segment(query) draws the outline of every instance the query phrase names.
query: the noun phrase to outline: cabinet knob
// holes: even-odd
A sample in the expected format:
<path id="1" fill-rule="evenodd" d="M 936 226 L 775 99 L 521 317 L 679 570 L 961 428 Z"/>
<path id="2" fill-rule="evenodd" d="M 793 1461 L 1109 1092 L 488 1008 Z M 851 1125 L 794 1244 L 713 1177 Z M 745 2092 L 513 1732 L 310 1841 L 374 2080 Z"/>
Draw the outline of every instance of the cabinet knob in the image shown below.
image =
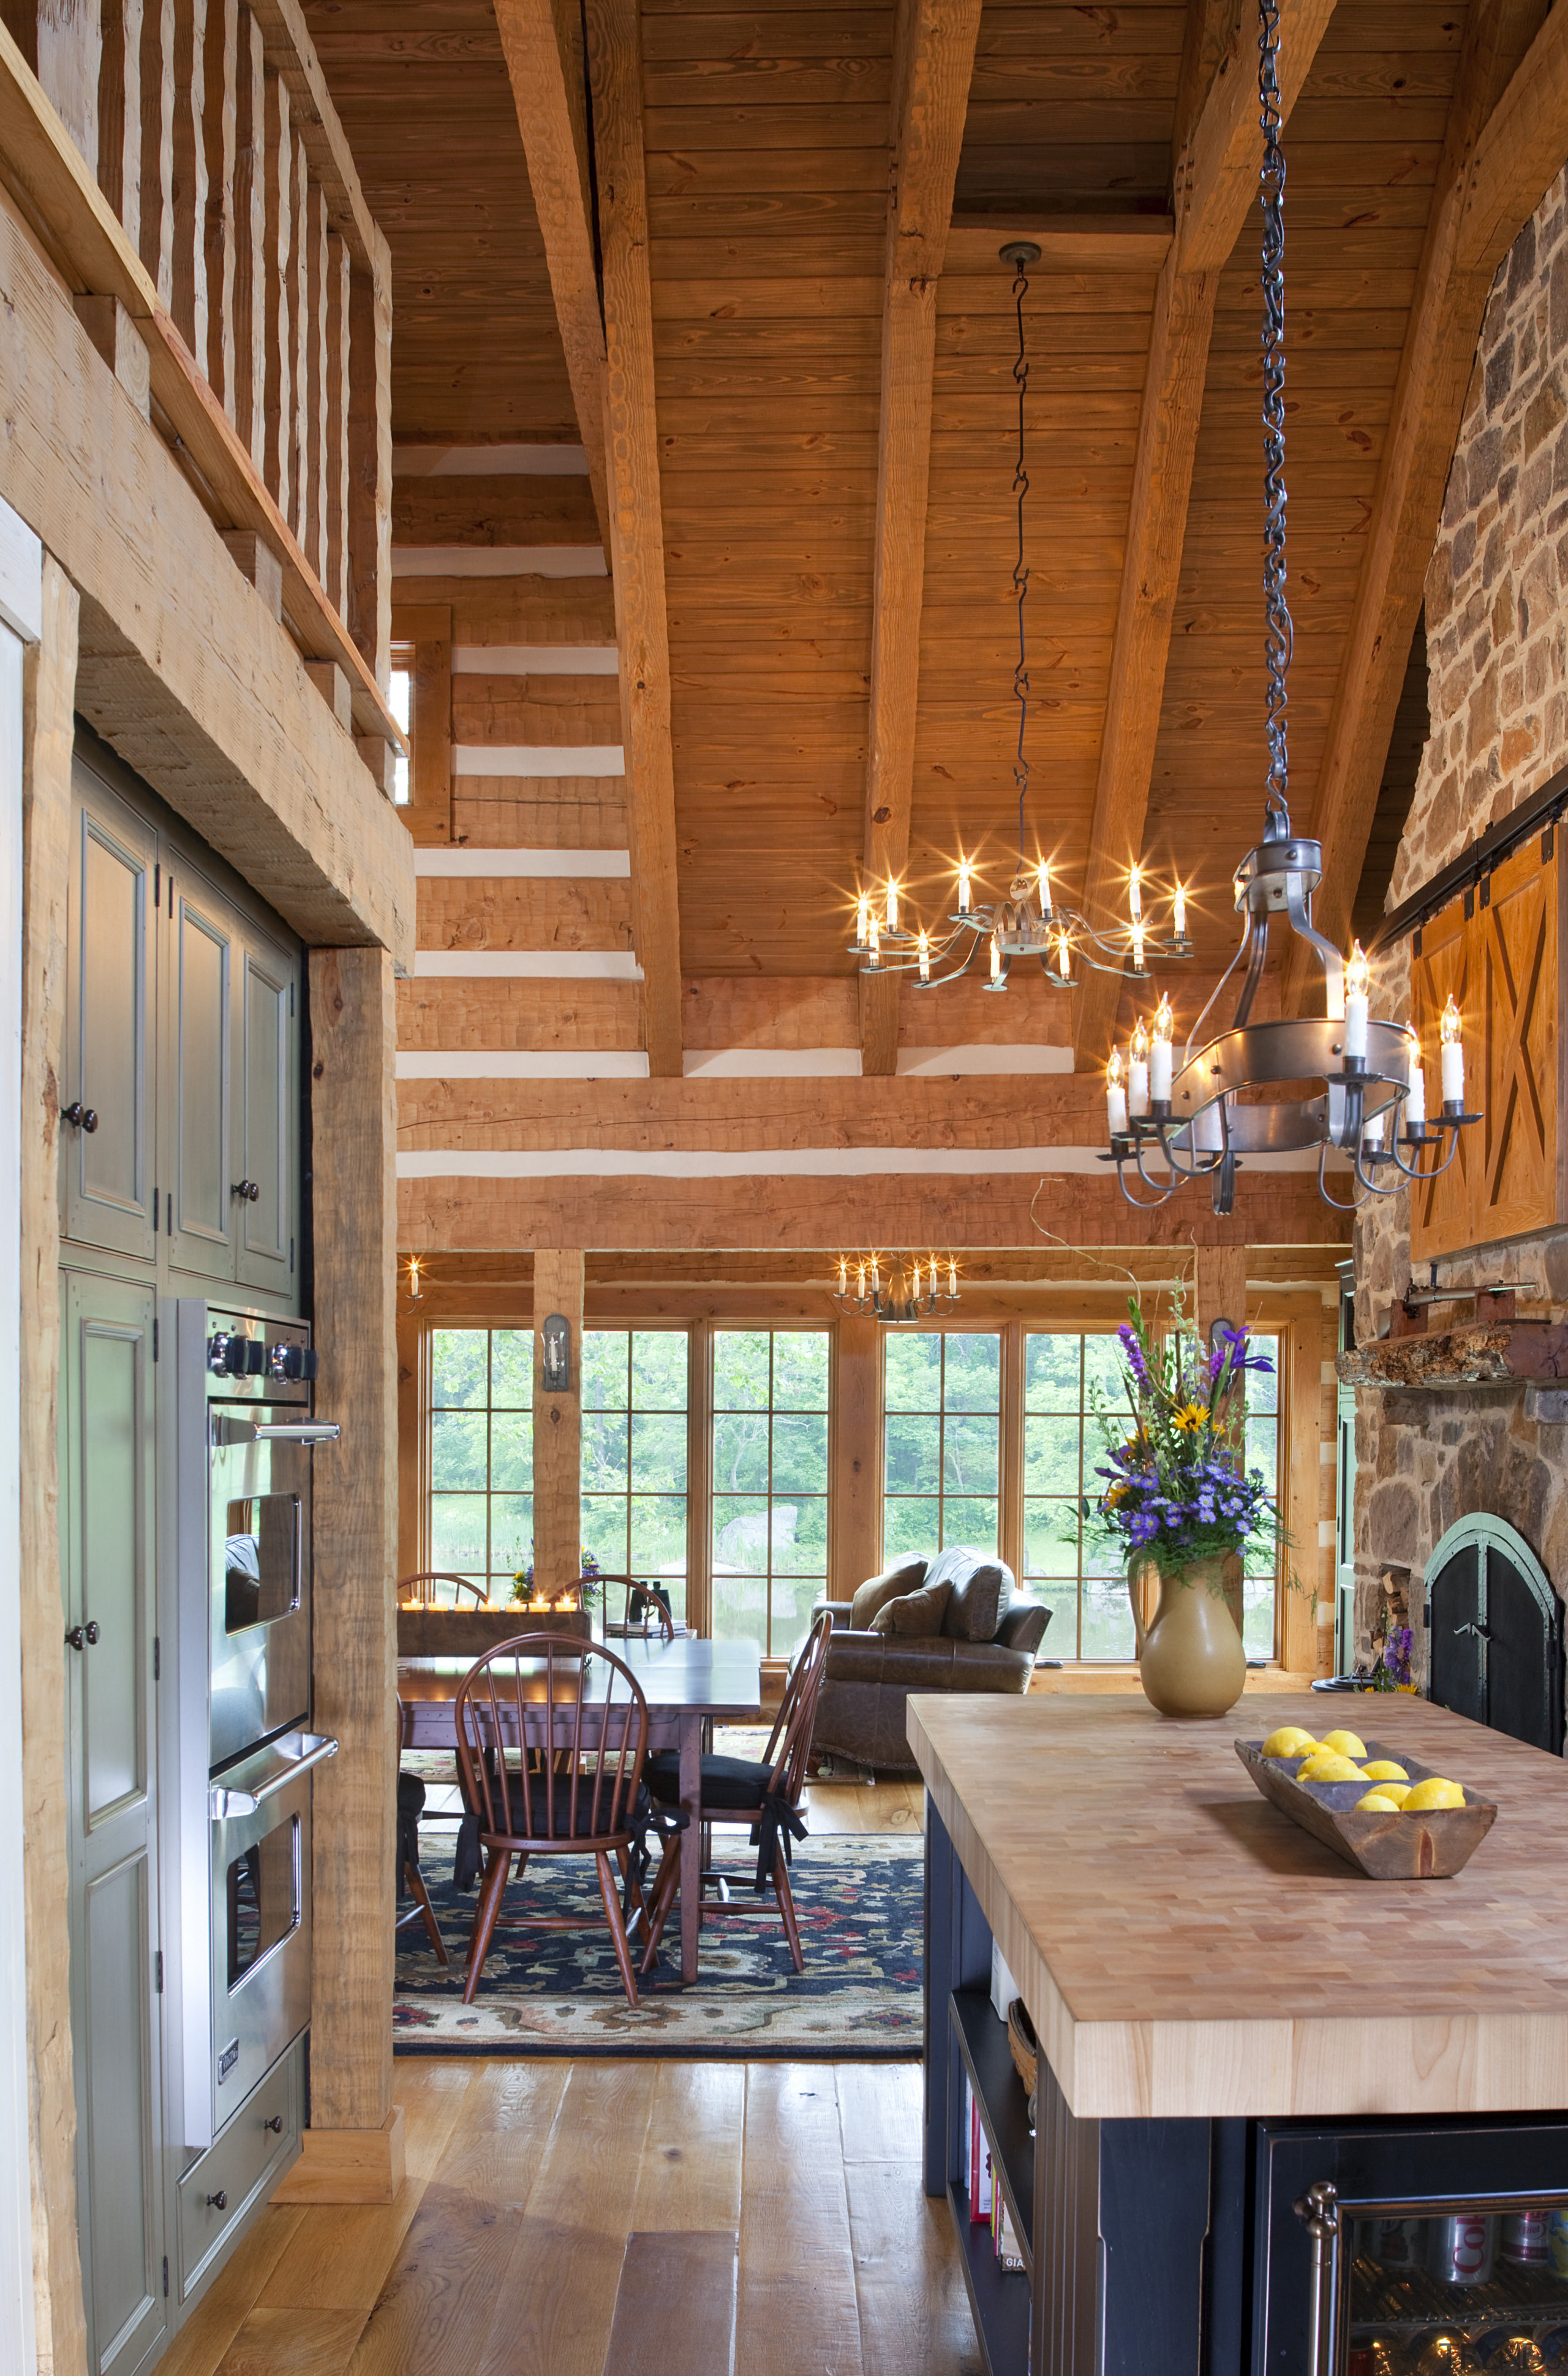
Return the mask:
<path id="1" fill-rule="evenodd" d="M 100 1638 L 100 1628 L 97 1621 L 89 1621 L 85 1626 L 79 1624 L 68 1630 L 65 1637 L 67 1645 L 79 1652 L 86 1646 L 96 1645 Z"/>
<path id="2" fill-rule="evenodd" d="M 62 1120 L 81 1129 L 88 1135 L 95 1133 L 98 1127 L 98 1118 L 95 1111 L 87 1107 L 78 1099 L 62 1111 Z"/>
<path id="3" fill-rule="evenodd" d="M 261 1193 L 259 1183 L 246 1179 L 232 1185 L 231 1194 L 242 1200 L 252 1203 L 257 1201 Z"/>
<path id="4" fill-rule="evenodd" d="M 282 2116 L 273 2116 L 264 2121 L 264 2132 L 281 2134 L 283 2127 L 283 2121 Z"/>
<path id="5" fill-rule="evenodd" d="M 206 2199 L 206 2206 L 226 2212 L 228 2205 L 228 2199 L 226 2191 L 220 2190 L 207 2195 Z"/>

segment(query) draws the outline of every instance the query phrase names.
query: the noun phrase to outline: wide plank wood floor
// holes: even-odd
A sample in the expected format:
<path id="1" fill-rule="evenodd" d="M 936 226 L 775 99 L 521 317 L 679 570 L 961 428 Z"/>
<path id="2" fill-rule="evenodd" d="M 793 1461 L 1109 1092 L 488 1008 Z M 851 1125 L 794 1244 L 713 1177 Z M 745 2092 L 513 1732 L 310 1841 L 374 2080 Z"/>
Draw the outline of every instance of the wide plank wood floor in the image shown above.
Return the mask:
<path id="1" fill-rule="evenodd" d="M 159 2376 L 632 2376 L 674 2370 L 686 2376 L 979 2376 L 980 2361 L 946 2207 L 925 2198 L 920 2175 L 921 2073 L 918 2064 L 719 2063 L 402 2058 L 395 2089 L 406 2113 L 407 2175 L 396 2204 L 385 2208 L 293 2207 L 265 2210 L 160 2364 Z M 813 1784 L 809 1816 L 813 1832 L 920 1832 L 923 1799 L 917 1784 Z"/>

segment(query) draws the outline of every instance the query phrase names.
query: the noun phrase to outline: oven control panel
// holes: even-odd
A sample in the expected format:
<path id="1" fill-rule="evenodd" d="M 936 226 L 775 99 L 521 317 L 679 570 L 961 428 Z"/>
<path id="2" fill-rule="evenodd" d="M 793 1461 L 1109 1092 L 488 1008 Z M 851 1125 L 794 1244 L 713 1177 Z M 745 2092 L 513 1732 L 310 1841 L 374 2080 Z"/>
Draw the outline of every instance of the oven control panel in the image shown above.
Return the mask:
<path id="1" fill-rule="evenodd" d="M 317 1374 L 318 1358 L 306 1323 L 226 1313 L 209 1308 L 206 1343 L 206 1388 L 208 1396 L 283 1403 L 309 1403 L 311 1385 Z"/>

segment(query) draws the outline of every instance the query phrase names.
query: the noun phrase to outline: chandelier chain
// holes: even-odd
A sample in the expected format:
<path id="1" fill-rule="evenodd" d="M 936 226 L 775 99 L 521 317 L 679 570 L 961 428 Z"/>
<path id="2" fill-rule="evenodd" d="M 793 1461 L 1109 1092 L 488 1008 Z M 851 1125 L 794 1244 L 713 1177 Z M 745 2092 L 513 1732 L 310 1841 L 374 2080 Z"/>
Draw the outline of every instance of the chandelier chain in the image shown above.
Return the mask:
<path id="1" fill-rule="evenodd" d="M 1025 746 L 1029 688 L 1026 637 L 1025 605 L 1030 571 L 1024 561 L 1024 499 L 1030 487 L 1025 457 L 1025 404 L 1029 376 L 1023 308 L 1029 284 L 1027 272 L 1021 260 L 1017 266 L 1013 289 L 1017 315 L 1018 351 L 1012 374 L 1018 391 L 1018 452 L 1013 483 L 1017 510 L 1017 551 L 1013 575 L 1018 613 L 1019 651 L 1014 678 L 1014 695 L 1019 707 L 1018 740 L 1014 772 L 1019 799 L 1018 833 L 1020 873 L 1024 869 L 1025 806 L 1031 775 Z"/>
<path id="2" fill-rule="evenodd" d="M 1259 0 L 1260 118 L 1265 142 L 1260 181 L 1263 226 L 1261 282 L 1264 303 L 1262 339 L 1265 479 L 1264 579 L 1266 602 L 1267 730 L 1269 756 L 1267 800 L 1270 817 L 1278 830 L 1289 835 L 1287 676 L 1293 650 L 1293 630 L 1286 592 L 1286 490 L 1284 481 L 1284 196 L 1287 168 L 1279 139 L 1281 117 L 1278 68 L 1279 25 L 1278 0 Z"/>

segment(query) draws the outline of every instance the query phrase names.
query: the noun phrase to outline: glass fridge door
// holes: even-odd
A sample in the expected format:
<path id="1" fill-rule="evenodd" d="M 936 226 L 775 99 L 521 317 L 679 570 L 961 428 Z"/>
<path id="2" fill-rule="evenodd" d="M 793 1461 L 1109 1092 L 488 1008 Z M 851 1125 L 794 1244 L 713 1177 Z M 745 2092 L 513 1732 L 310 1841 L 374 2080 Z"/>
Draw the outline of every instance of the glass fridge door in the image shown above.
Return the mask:
<path id="1" fill-rule="evenodd" d="M 1345 2376 L 1562 2376 L 1568 2369 L 1568 2201 L 1503 2209 L 1475 2208 L 1414 2213 L 1402 2204 L 1350 2218 L 1345 2275 Z"/>

